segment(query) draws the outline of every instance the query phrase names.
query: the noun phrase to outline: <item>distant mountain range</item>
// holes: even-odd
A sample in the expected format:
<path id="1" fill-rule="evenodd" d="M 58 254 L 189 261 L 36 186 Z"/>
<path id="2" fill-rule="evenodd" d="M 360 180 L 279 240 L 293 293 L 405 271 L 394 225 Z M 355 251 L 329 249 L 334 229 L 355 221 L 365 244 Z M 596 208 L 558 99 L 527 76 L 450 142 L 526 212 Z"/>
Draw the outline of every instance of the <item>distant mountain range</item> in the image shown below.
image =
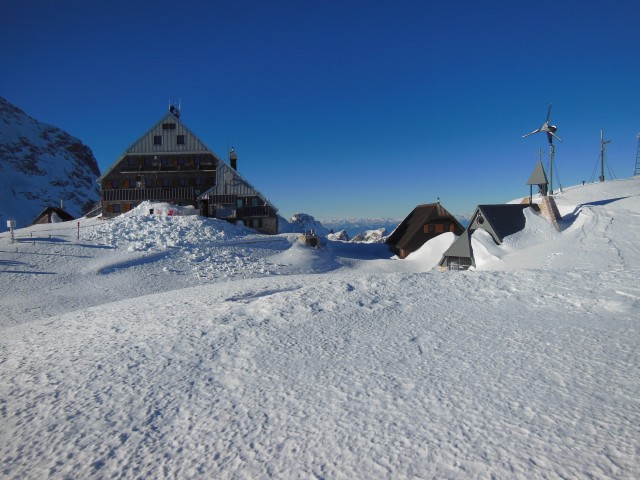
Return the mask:
<path id="1" fill-rule="evenodd" d="M 39 122 L 0 96 L 0 231 L 6 230 L 6 220 L 14 219 L 18 228 L 25 227 L 32 223 L 36 216 L 48 206 L 60 206 L 62 200 L 64 210 L 75 217 L 81 217 L 99 198 L 99 192 L 96 180 L 100 175 L 98 164 L 90 148 L 82 143 L 79 139 L 54 126 Z"/>

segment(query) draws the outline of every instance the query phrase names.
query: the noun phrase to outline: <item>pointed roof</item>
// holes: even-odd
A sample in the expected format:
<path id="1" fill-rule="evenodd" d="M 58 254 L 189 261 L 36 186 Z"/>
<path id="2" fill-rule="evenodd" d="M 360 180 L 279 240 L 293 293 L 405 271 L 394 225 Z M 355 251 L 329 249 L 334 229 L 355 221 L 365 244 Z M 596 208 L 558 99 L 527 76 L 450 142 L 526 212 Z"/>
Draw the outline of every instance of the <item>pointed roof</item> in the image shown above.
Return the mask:
<path id="1" fill-rule="evenodd" d="M 438 203 L 424 204 L 416 206 L 413 210 L 396 228 L 387 239 L 385 243 L 400 249 L 406 249 L 413 241 L 417 233 L 420 232 L 429 221 L 441 219 L 446 219 L 451 221 L 459 226 L 459 232 L 465 229 L 454 216 Z"/>
<path id="2" fill-rule="evenodd" d="M 526 221 L 523 210 L 530 207 L 528 204 L 499 204 L 497 205 L 479 205 L 471 219 L 468 229 L 472 231 L 476 229 L 481 228 L 490 233 L 496 244 L 500 244 L 505 237 L 521 230 L 525 227 Z"/>
<path id="3" fill-rule="evenodd" d="M 471 243 L 471 238 L 472 232 L 468 229 L 463 232 L 461 236 L 456 239 L 448 249 L 444 252 L 443 257 L 440 263 L 441 267 L 442 266 L 446 257 L 470 258 L 474 267 L 475 265 Z"/>
<path id="4" fill-rule="evenodd" d="M 203 143 L 185 124 L 180 121 L 179 116 L 169 111 L 146 132 L 125 150 L 108 168 L 98 179 L 100 181 L 115 168 L 126 155 L 133 154 L 147 155 L 156 154 L 211 154 L 219 160 L 221 159 Z M 183 143 L 178 144 L 176 140 L 178 135 L 184 136 Z M 159 145 L 155 141 L 155 137 L 161 137 Z"/>
<path id="5" fill-rule="evenodd" d="M 541 160 L 539 160 L 530 177 L 526 185 L 543 185 L 549 183 L 546 174 Z"/>

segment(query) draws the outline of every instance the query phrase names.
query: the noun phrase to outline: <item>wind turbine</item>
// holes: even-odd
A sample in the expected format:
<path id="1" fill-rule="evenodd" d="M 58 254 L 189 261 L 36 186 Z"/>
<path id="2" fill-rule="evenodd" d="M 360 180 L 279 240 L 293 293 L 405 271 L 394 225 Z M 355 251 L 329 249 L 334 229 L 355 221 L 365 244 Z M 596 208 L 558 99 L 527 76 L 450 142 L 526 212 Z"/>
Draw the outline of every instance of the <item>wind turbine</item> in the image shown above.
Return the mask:
<path id="1" fill-rule="evenodd" d="M 554 152 L 553 139 L 554 137 L 561 142 L 563 141 L 555 133 L 557 130 L 557 126 L 549 124 L 552 104 L 550 104 L 545 122 L 537 129 L 530 133 L 523 135 L 523 138 L 527 137 L 540 132 L 546 132 L 548 140 L 550 149 L 550 194 L 553 195 L 553 168 Z"/>

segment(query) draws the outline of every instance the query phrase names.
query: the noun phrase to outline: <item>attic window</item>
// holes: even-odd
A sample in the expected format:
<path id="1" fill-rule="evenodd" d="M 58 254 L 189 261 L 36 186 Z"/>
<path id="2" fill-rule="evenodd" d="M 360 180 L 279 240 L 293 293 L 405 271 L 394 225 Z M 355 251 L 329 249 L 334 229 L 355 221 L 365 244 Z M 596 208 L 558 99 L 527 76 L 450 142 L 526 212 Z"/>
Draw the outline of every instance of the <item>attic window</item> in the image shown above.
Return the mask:
<path id="1" fill-rule="evenodd" d="M 482 225 L 484 222 L 484 218 L 480 215 L 478 215 L 477 220 L 476 220 L 478 224 Z"/>
<path id="2" fill-rule="evenodd" d="M 154 145 L 162 145 L 162 136 L 160 135 L 155 135 L 154 138 Z"/>
<path id="3" fill-rule="evenodd" d="M 177 135 L 177 144 L 180 145 L 184 145 L 185 143 L 185 135 Z"/>
<path id="4" fill-rule="evenodd" d="M 165 130 L 174 129 L 176 128 L 176 124 L 174 123 L 163 123 L 162 125 L 162 129 Z"/>

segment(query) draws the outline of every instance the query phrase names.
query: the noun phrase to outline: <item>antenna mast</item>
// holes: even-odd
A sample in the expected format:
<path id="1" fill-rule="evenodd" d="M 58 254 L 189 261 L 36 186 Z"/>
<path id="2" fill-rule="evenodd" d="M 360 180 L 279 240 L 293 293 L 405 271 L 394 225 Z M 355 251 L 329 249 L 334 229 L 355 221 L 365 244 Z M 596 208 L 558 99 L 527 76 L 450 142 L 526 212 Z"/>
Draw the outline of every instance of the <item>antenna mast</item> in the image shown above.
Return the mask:
<path id="1" fill-rule="evenodd" d="M 604 141 L 603 138 L 603 129 L 601 129 L 601 138 L 600 142 L 601 146 L 600 152 L 601 162 L 601 174 L 599 178 L 600 182 L 604 182 L 605 180 L 604 168 L 605 156 L 605 148 L 606 144 L 610 142 L 610 140 Z"/>
<path id="2" fill-rule="evenodd" d="M 640 131 L 637 135 L 638 143 L 636 161 L 634 172 L 634 176 L 636 176 L 640 175 Z"/>

